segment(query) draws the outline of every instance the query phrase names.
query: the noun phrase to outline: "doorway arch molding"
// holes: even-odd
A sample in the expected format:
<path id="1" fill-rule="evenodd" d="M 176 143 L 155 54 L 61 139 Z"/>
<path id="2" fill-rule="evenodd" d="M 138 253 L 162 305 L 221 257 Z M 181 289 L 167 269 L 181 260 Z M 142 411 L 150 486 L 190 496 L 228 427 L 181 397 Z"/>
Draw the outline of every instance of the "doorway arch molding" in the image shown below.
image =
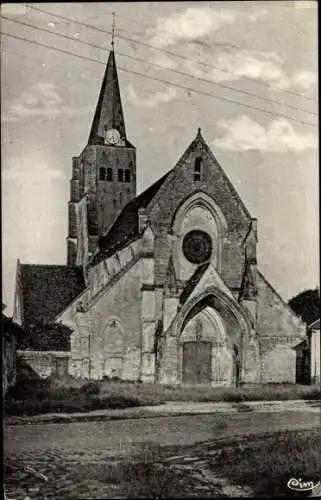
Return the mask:
<path id="1" fill-rule="evenodd" d="M 192 317 L 206 305 L 212 307 L 220 314 L 221 311 L 227 312 L 236 322 L 240 329 L 240 334 L 233 342 L 237 349 L 239 354 L 240 370 L 239 382 L 243 380 L 245 372 L 245 362 L 247 346 L 251 337 L 251 325 L 248 317 L 239 304 L 231 297 L 215 286 L 211 286 L 202 291 L 199 295 L 188 301 L 182 306 L 175 319 L 172 330 L 172 335 L 176 338 L 177 344 L 177 373 L 180 378 L 181 367 L 180 344 L 179 340 L 186 324 Z"/>
<path id="2" fill-rule="evenodd" d="M 238 303 L 224 292 L 215 286 L 205 288 L 205 290 L 195 297 L 185 303 L 178 312 L 175 323 L 174 323 L 172 333 L 178 339 L 186 323 L 191 317 L 191 313 L 195 307 L 203 302 L 205 302 L 219 312 L 222 310 L 228 311 L 232 315 L 239 325 L 243 334 L 248 337 L 250 337 L 251 331 L 251 325 L 249 319 L 246 314 Z"/>

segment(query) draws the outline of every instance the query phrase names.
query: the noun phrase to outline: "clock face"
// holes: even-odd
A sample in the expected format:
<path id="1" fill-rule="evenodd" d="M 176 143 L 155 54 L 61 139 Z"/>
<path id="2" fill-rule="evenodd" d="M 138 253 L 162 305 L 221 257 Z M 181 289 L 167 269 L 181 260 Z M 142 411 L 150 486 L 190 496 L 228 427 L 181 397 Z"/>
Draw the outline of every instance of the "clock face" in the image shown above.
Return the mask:
<path id="1" fill-rule="evenodd" d="M 108 129 L 106 133 L 106 142 L 110 144 L 115 145 L 119 143 L 120 141 L 120 135 L 117 129 Z"/>

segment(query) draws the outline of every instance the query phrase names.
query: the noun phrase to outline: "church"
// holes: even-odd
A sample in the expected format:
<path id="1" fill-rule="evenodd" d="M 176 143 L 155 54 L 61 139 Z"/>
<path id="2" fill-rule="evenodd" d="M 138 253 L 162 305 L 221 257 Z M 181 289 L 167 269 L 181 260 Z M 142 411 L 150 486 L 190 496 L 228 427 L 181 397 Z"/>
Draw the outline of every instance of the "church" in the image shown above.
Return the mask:
<path id="1" fill-rule="evenodd" d="M 68 373 L 75 377 L 91 379 L 110 377 L 150 383 L 225 386 L 296 381 L 296 346 L 306 337 L 306 327 L 261 273 L 257 261 L 257 219 L 252 217 L 204 139 L 200 129 L 175 166 L 140 195 L 136 194 L 136 149 L 127 137 L 114 51 L 111 49 L 87 144 L 79 156 L 73 158 L 68 209 L 67 265 L 30 265 L 17 262 L 14 319 L 27 328 L 38 322 L 62 324 L 70 328 L 70 351 L 68 355 Z"/>

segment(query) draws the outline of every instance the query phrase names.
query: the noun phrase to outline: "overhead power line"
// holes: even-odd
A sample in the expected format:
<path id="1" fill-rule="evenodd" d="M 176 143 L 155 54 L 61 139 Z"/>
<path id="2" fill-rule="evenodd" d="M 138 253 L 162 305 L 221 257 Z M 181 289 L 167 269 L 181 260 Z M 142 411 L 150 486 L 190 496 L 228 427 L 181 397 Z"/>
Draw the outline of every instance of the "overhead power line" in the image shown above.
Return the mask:
<path id="1" fill-rule="evenodd" d="M 131 74 L 147 79 L 158 82 L 174 87 L 180 88 L 186 91 L 201 95 L 244 107 L 248 109 L 259 111 L 266 114 L 280 118 L 284 118 L 289 120 L 316 128 L 318 126 L 307 121 L 297 119 L 290 116 L 284 115 L 253 106 L 224 97 L 218 96 L 211 93 L 202 91 L 180 84 L 171 82 L 171 81 L 159 78 L 132 70 L 126 68 L 118 67 L 119 70 Z M 2 35 L 16 39 L 52 50 L 84 60 L 100 64 L 105 66 L 105 62 L 65 50 L 60 48 L 26 39 L 26 38 L 11 34 L 12 33 L 1 32 Z"/>
<path id="2" fill-rule="evenodd" d="M 200 61 L 196 61 L 177 53 L 157 47 L 146 42 L 122 35 L 118 33 L 118 38 L 137 44 L 141 45 L 160 52 L 169 55 L 210 68 L 218 69 L 222 72 L 236 76 L 240 76 L 230 71 L 221 69 L 216 66 Z M 25 5 L 33 10 L 41 12 L 41 13 L 61 19 L 69 23 L 71 22 L 83 27 L 106 34 L 111 35 L 112 32 L 74 19 L 44 10 L 29 4 Z M 243 79 L 263 85 L 291 95 L 311 101 L 317 102 L 317 100 L 299 93 L 285 89 L 281 89 L 275 85 L 253 78 L 246 76 L 242 76 Z"/>
<path id="3" fill-rule="evenodd" d="M 282 103 L 278 101 L 244 90 L 237 89 L 224 84 L 218 83 L 208 79 L 170 68 L 165 68 L 160 64 L 137 57 L 121 52 L 117 51 L 117 55 L 123 56 L 132 60 L 152 65 L 167 71 L 186 77 L 192 78 L 199 81 L 211 84 L 217 87 L 243 94 L 257 99 L 275 104 L 299 111 L 307 113 L 313 116 L 317 116 L 317 114 L 290 104 Z M 94 48 L 101 50 L 107 50 L 103 47 L 89 42 L 84 41 L 62 33 L 57 33 L 45 28 L 21 21 L 16 20 L 2 15 L 1 18 L 19 25 L 25 26 L 54 36 L 59 37 Z"/>
<path id="4" fill-rule="evenodd" d="M 124 15 L 117 14 L 117 18 L 122 19 L 124 20 L 145 28 L 150 29 L 150 26 L 146 24 L 128 17 L 122 16 Z M 230 48 L 240 50 L 240 47 L 235 44 L 223 42 L 216 42 L 211 41 L 211 45 Z M 95 5 L 95 6 L 100 12 L 104 12 L 107 16 L 108 15 L 112 16 L 113 12 L 104 9 Z M 167 32 L 158 28 L 157 31 L 164 34 L 163 36 L 158 34 L 156 35 L 165 40 L 168 38 L 165 35 L 166 34 L 167 36 Z"/>

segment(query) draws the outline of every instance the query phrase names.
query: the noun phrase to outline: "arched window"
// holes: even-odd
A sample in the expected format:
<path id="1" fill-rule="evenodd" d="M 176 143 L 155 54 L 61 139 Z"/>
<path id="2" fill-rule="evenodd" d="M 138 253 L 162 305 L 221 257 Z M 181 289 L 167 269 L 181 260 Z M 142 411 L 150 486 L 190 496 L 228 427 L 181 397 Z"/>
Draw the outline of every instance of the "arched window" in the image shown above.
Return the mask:
<path id="1" fill-rule="evenodd" d="M 202 159 L 201 157 L 197 157 L 196 159 L 195 157 L 194 168 L 194 181 L 201 181 L 202 179 Z"/>
<path id="2" fill-rule="evenodd" d="M 118 169 L 118 182 L 124 182 L 124 170 L 122 169 Z"/>
<path id="3" fill-rule="evenodd" d="M 104 179 L 105 181 L 106 175 L 106 169 L 104 167 L 100 167 L 99 172 L 99 180 L 103 181 Z"/>
<path id="4" fill-rule="evenodd" d="M 110 168 L 107 168 L 107 181 L 112 181 L 113 179 L 113 173 L 112 168 L 108 167 Z"/>

